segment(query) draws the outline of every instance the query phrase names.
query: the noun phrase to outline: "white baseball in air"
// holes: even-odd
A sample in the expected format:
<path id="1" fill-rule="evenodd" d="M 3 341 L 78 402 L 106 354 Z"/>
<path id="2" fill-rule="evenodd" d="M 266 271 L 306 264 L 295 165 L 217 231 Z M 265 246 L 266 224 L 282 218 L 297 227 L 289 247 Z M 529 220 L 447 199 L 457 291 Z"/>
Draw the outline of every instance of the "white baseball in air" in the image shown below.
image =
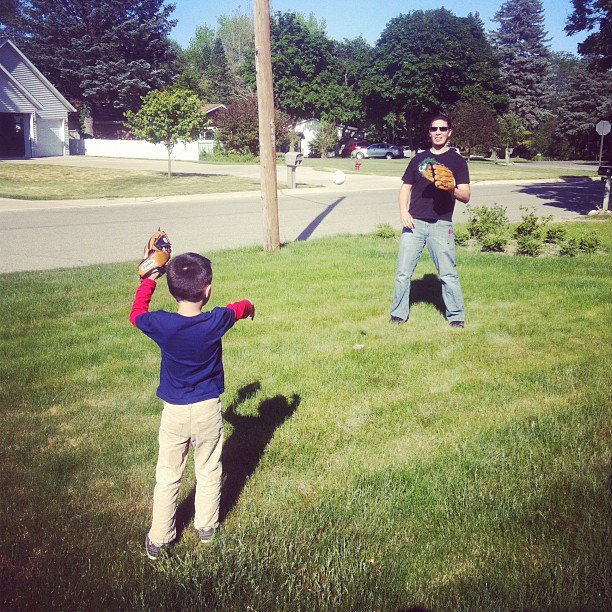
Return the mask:
<path id="1" fill-rule="evenodd" d="M 335 172 L 334 172 L 332 176 L 332 182 L 337 185 L 340 185 L 344 183 L 346 177 L 344 172 L 343 172 L 339 170 Z"/>

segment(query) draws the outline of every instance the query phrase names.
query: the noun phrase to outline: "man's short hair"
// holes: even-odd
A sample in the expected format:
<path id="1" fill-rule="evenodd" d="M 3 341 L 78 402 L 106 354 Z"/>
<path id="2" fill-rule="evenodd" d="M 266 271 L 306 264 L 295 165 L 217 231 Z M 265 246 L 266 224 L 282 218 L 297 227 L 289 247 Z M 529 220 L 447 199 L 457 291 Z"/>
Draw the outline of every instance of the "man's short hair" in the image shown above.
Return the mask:
<path id="1" fill-rule="evenodd" d="M 188 252 L 171 259 L 168 266 L 167 275 L 167 281 L 169 290 L 172 296 L 178 301 L 199 302 L 203 300 L 203 292 L 204 288 L 212 283 L 212 268 L 210 260 L 196 253 Z"/>
<path id="2" fill-rule="evenodd" d="M 430 128 L 434 121 L 442 120 L 446 122 L 449 129 L 452 129 L 452 122 L 450 118 L 446 115 L 442 114 L 437 114 L 430 120 L 429 124 Z"/>

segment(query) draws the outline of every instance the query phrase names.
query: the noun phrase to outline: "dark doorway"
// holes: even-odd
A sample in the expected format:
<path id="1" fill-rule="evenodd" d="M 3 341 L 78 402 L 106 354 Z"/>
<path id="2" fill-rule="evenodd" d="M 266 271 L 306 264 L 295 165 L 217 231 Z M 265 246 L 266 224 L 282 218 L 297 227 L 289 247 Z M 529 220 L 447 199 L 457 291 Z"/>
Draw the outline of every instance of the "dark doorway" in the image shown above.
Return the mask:
<path id="1" fill-rule="evenodd" d="M 0 113 L 0 157 L 25 157 L 24 119 L 22 115 L 18 114 Z"/>

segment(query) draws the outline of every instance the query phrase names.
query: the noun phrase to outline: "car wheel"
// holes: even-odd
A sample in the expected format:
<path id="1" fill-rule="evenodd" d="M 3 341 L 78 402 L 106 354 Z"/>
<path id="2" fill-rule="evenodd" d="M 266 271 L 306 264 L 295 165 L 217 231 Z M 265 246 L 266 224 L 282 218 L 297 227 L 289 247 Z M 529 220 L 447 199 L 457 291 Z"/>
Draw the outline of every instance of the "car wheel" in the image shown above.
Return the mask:
<path id="1" fill-rule="evenodd" d="M 388 152 L 387 154 L 386 152 L 385 158 L 388 159 L 393 159 L 393 157 L 392 153 Z"/>
<path id="2" fill-rule="evenodd" d="M 356 158 L 360 160 L 364 158 L 364 154 L 361 152 L 357 152 L 355 155 Z"/>

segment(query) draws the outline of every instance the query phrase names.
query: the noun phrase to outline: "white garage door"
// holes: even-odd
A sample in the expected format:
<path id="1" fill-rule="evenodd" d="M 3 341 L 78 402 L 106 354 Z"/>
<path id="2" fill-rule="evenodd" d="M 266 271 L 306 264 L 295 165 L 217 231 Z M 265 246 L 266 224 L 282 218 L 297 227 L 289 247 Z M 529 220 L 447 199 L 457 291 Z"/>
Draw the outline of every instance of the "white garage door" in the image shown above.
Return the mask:
<path id="1" fill-rule="evenodd" d="M 43 119 L 37 116 L 36 129 L 37 140 L 36 153 L 36 157 L 55 156 L 64 156 L 64 125 L 62 119 Z"/>

